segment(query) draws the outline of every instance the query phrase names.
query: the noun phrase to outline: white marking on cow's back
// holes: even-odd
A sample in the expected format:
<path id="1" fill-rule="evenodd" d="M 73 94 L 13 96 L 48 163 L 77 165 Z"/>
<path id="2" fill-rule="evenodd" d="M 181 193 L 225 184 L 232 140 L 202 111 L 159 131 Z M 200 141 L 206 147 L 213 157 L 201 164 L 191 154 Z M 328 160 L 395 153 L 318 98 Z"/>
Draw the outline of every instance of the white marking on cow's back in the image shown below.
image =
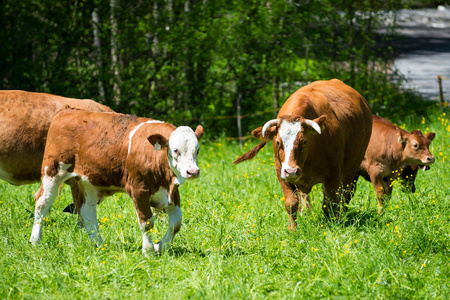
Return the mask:
<path id="1" fill-rule="evenodd" d="M 164 123 L 163 121 L 155 120 L 148 120 L 150 121 L 144 122 L 138 125 L 130 132 L 129 137 L 129 141 L 128 154 L 129 154 L 131 150 L 132 138 L 136 132 L 141 126 L 145 124 L 158 123 Z"/>
<path id="2" fill-rule="evenodd" d="M 279 133 L 283 143 L 285 151 L 285 155 L 284 162 L 282 162 L 282 168 L 283 170 L 289 166 L 288 161 L 289 163 L 289 158 L 294 147 L 294 143 L 296 139 L 298 134 L 301 130 L 302 129 L 300 121 L 296 121 L 292 123 L 283 120 L 280 126 Z"/>

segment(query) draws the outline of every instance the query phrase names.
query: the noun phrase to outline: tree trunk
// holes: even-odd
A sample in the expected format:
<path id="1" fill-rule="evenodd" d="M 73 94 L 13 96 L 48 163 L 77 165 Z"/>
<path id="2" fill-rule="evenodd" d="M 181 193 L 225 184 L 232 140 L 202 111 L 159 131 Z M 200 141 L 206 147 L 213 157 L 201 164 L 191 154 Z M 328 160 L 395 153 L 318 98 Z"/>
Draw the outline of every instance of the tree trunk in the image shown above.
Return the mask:
<path id="1" fill-rule="evenodd" d="M 117 21 L 115 17 L 116 6 L 117 6 L 116 0 L 110 0 L 110 12 L 111 34 L 111 64 L 113 75 L 113 100 L 117 107 L 120 103 L 121 95 L 120 87 L 121 83 L 121 79 L 119 69 L 119 64 L 117 46 L 118 26 Z"/>
<path id="2" fill-rule="evenodd" d="M 238 131 L 239 143 L 241 150 L 243 146 L 242 139 L 242 134 L 241 117 L 242 119 L 241 112 L 241 103 L 242 95 L 240 91 L 237 98 L 237 123 Z"/>
<path id="3" fill-rule="evenodd" d="M 273 87 L 272 85 L 273 91 L 273 101 L 274 117 L 276 118 L 278 112 L 279 94 L 279 85 L 277 76 L 273 76 Z"/>
<path id="4" fill-rule="evenodd" d="M 100 103 L 105 103 L 105 91 L 104 86 L 102 80 L 103 66 L 102 59 L 101 44 L 100 40 L 99 27 L 98 28 L 99 21 L 98 8 L 95 8 L 92 13 L 93 30 L 94 36 L 94 41 L 93 45 L 95 50 L 95 61 L 97 65 L 98 73 L 98 90 L 100 98 Z"/>

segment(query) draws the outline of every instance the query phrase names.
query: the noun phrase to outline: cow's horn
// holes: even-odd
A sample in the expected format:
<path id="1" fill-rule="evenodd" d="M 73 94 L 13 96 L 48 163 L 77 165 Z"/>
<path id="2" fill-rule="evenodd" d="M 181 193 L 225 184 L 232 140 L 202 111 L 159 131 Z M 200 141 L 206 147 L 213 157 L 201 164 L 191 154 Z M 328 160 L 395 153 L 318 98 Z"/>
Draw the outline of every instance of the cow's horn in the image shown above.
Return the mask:
<path id="1" fill-rule="evenodd" d="M 265 125 L 263 126 L 262 133 L 263 138 L 265 135 L 266 130 L 271 127 L 277 125 L 279 121 L 278 119 L 275 119 L 271 120 L 265 123 Z"/>
<path id="2" fill-rule="evenodd" d="M 318 132 L 320 135 L 321 133 L 321 129 L 319 125 L 315 122 L 311 120 L 307 119 L 305 119 L 304 123 L 308 125 Z"/>

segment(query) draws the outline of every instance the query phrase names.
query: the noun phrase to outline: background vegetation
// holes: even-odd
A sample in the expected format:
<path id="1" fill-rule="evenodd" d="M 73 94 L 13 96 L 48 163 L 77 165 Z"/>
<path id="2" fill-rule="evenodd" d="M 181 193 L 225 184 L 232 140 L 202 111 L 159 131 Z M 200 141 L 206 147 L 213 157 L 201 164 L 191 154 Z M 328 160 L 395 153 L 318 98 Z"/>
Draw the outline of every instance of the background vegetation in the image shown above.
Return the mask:
<path id="1" fill-rule="evenodd" d="M 205 124 L 206 135 L 237 137 L 238 133 L 236 115 L 243 115 L 241 130 L 244 134 L 273 116 L 291 93 L 306 83 L 321 79 L 339 78 L 362 93 L 371 104 L 372 110 L 385 116 L 394 113 L 411 114 L 400 109 L 406 103 L 413 101 L 415 96 L 399 92 L 399 83 L 402 79 L 391 66 L 393 29 L 383 25 L 383 11 L 394 10 L 412 5 L 437 4 L 443 1 L 390 0 L 386 1 L 315 0 L 251 0 L 247 1 L 197 0 L 160 0 L 146 1 L 112 0 L 68 0 L 62 1 L 4 0 L 0 6 L 0 89 L 16 89 L 45 92 L 76 98 L 91 98 L 107 105 L 117 111 L 171 121 L 178 125 Z"/>
<path id="2" fill-rule="evenodd" d="M 203 144 L 200 157 L 201 179 L 187 182 L 180 188 L 182 197 L 183 225 L 174 242 L 172 250 L 160 256 L 146 258 L 141 254 L 142 240 L 132 201 L 126 194 L 118 194 L 108 198 L 98 206 L 98 215 L 105 244 L 99 248 L 91 247 L 86 231 L 78 229 L 76 216 L 63 213 L 63 208 L 72 201 L 69 190 L 65 189 L 55 203 L 44 228 L 42 245 L 34 247 L 28 242 L 33 221 L 34 204 L 33 193 L 38 189 L 38 185 L 14 187 L 2 181 L 0 187 L 0 299 L 25 299 L 128 299 L 146 298 L 171 299 L 290 299 L 342 298 L 347 299 L 448 299 L 450 295 L 450 235 L 450 168 L 448 153 L 450 145 L 450 127 L 447 114 L 432 114 L 430 119 L 412 119 L 399 125 L 408 129 L 420 129 L 425 132 L 434 131 L 437 135 L 430 149 L 437 159 L 430 171 L 418 173 L 415 193 L 405 192 L 396 182 L 392 199 L 388 202 L 382 215 L 377 215 L 377 203 L 372 185 L 360 179 L 357 192 L 350 204 L 349 211 L 340 222 L 328 222 L 321 211 L 322 193 L 319 184 L 311 192 L 313 209 L 307 217 L 300 218 L 297 232 L 289 232 L 287 215 L 284 208 L 282 193 L 274 172 L 272 149 L 269 145 L 252 161 L 233 166 L 231 162 L 242 152 L 237 144 L 223 141 Z M 167 219 L 159 216 L 152 234 L 155 240 L 160 240 L 167 227 Z M 244 151 L 255 145 L 255 141 L 245 145 Z"/>

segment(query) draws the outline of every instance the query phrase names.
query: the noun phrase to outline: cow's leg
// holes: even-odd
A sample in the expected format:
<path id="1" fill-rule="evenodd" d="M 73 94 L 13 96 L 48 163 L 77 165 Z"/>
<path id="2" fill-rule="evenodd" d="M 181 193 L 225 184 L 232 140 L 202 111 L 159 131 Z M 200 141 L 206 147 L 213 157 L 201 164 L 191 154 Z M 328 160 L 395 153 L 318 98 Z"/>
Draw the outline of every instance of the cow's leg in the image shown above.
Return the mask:
<path id="1" fill-rule="evenodd" d="M 143 242 L 142 249 L 142 253 L 146 256 L 150 255 L 154 253 L 154 247 L 152 242 L 150 230 L 154 227 L 154 217 L 150 205 L 150 195 L 146 192 L 139 191 L 139 189 L 134 189 L 127 185 L 126 189 L 128 193 L 132 198 L 134 203 L 140 229 L 142 233 L 142 238 Z"/>
<path id="2" fill-rule="evenodd" d="M 95 187 L 90 184 L 87 178 L 83 178 L 81 181 L 81 185 L 79 185 L 79 193 L 85 195 L 85 197 L 79 196 L 76 204 L 79 216 L 80 217 L 92 243 L 100 246 L 104 243 L 100 235 L 97 217 L 97 213 L 96 208 L 99 201 L 98 193 Z"/>
<path id="3" fill-rule="evenodd" d="M 322 209 L 326 217 L 339 219 L 340 217 L 343 204 L 342 193 L 342 188 L 336 184 L 337 180 L 333 180 L 332 182 L 325 182 L 322 186 L 324 194 L 324 197 L 322 205 Z"/>
<path id="4" fill-rule="evenodd" d="M 76 204 L 75 204 L 80 194 L 80 188 L 79 188 L 77 180 L 76 180 L 72 178 L 72 179 L 67 180 L 66 184 L 67 184 L 70 186 L 73 202 L 67 206 L 66 207 L 63 211 L 68 213 L 75 214 L 77 213 L 76 206 Z"/>
<path id="5" fill-rule="evenodd" d="M 357 184 L 358 186 L 358 180 L 360 175 L 358 174 L 356 174 L 354 178 L 353 176 L 353 181 L 352 181 L 350 190 L 351 192 L 350 198 L 353 197 L 354 193 L 355 195 Z M 350 203 L 350 199 L 349 200 Z"/>
<path id="6" fill-rule="evenodd" d="M 165 210 L 168 215 L 169 219 L 169 224 L 168 229 L 166 233 L 160 242 L 154 245 L 154 248 L 157 253 L 160 253 L 167 250 L 170 246 L 173 241 L 175 234 L 180 230 L 182 222 L 182 213 L 179 205 L 171 205 L 167 207 L 166 206 Z"/>
<path id="7" fill-rule="evenodd" d="M 81 229 L 83 226 L 83 222 L 81 218 L 79 213 L 79 209 L 80 209 L 82 204 L 85 203 L 85 198 L 84 193 L 79 190 L 84 190 L 80 185 L 80 181 L 75 179 L 76 178 L 70 178 L 66 183 L 70 186 L 72 195 L 73 202 L 67 206 L 64 210 L 64 212 L 68 212 L 72 214 L 77 214 L 78 225 Z M 77 208 L 77 203 L 79 203 L 78 207 Z"/>
<path id="8" fill-rule="evenodd" d="M 291 184 L 288 183 L 279 177 L 279 181 L 284 195 L 285 201 L 285 208 L 287 212 L 289 220 L 289 229 L 291 230 L 295 230 L 297 226 L 296 219 L 297 221 L 297 215 L 299 208 L 299 199 L 298 195 L 295 191 L 295 186 Z M 307 195 L 306 193 L 306 197 L 308 197 Z M 303 213 L 303 208 L 302 211 Z"/>
<path id="9" fill-rule="evenodd" d="M 355 192 L 356 188 L 356 184 L 359 177 L 358 173 L 357 175 L 344 179 L 341 189 L 340 195 L 338 195 L 343 201 L 341 209 L 343 212 L 347 211 L 348 207 L 348 205 Z"/>
<path id="10" fill-rule="evenodd" d="M 375 190 L 378 202 L 378 214 L 381 214 L 384 201 L 386 192 L 387 192 L 387 186 L 381 175 L 377 176 L 371 176 L 371 181 Z"/>
<path id="11" fill-rule="evenodd" d="M 58 190 L 60 185 L 66 180 L 72 176 L 72 173 L 67 172 L 67 169 L 71 166 L 59 162 L 59 166 L 53 167 L 57 169 L 48 170 L 47 165 L 44 169 L 42 183 L 38 191 L 34 194 L 35 202 L 35 211 L 34 222 L 30 239 L 30 243 L 37 244 L 41 241 L 42 233 L 42 223 L 44 219 L 48 214 L 58 194 Z"/>
<path id="12" fill-rule="evenodd" d="M 300 204 L 299 209 L 300 215 L 302 215 L 306 214 L 307 210 L 311 209 L 310 198 L 308 194 L 300 191 L 298 191 L 298 193 L 300 196 L 301 206 Z"/>
<path id="13" fill-rule="evenodd" d="M 413 166 L 406 166 L 401 172 L 402 183 L 407 189 L 413 193 L 415 193 L 416 188 L 415 187 L 415 180 L 419 166 L 415 165 L 411 165 Z"/>
<path id="14" fill-rule="evenodd" d="M 390 177 L 389 178 L 385 178 L 384 187 L 385 185 L 385 193 L 383 197 L 383 202 L 389 201 L 391 197 L 392 194 L 395 177 L 394 178 Z"/>

